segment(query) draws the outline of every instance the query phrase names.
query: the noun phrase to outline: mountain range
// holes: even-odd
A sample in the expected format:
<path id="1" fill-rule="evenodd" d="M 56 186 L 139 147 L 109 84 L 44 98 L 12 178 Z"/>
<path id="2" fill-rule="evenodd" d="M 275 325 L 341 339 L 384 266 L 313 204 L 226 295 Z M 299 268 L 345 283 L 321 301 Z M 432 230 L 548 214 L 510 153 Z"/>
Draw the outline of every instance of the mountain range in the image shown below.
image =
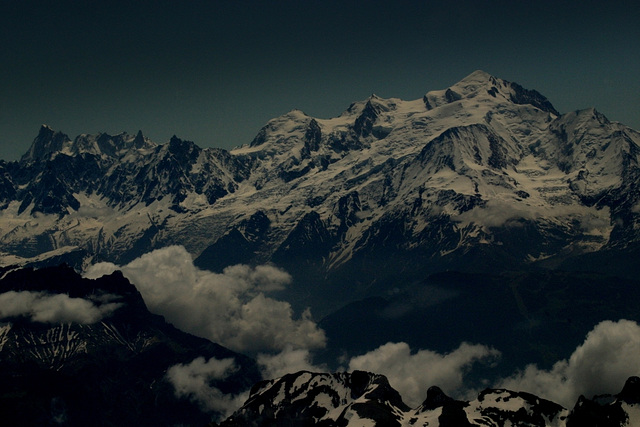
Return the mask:
<path id="1" fill-rule="evenodd" d="M 340 367 L 336 360 L 364 353 L 393 340 L 447 354 L 464 340 L 498 347 L 503 355 L 501 376 L 530 362 L 548 366 L 569 356 L 589 331 L 602 320 L 624 318 L 638 321 L 640 233 L 640 133 L 620 123 L 612 122 L 593 108 L 560 114 L 544 95 L 478 70 L 451 87 L 430 92 L 413 101 L 373 96 L 349 106 L 338 118 L 316 119 L 296 109 L 268 122 L 251 142 L 231 150 L 203 148 L 175 136 L 165 145 L 150 141 L 142 132 L 70 136 L 43 125 L 28 151 L 17 162 L 0 161 L 0 265 L 3 270 L 1 297 L 41 304 L 41 299 L 74 297 L 93 307 L 89 321 L 86 317 L 56 318 L 54 323 L 3 313 L 1 353 L 11 386 L 4 396 L 34 396 L 34 418 L 50 411 L 51 401 L 71 402 L 75 397 L 59 396 L 55 383 L 74 384 L 94 366 L 124 365 L 113 384 L 99 376 L 95 380 L 105 391 L 130 389 L 125 379 L 137 365 L 149 363 L 149 372 L 142 383 L 140 407 L 152 413 L 158 401 L 167 402 L 167 411 L 183 404 L 201 420 L 212 414 L 174 397 L 165 377 L 171 365 L 188 363 L 198 357 L 235 358 L 249 374 L 219 385 L 235 392 L 260 378 L 255 362 L 200 338 L 186 336 L 146 310 L 139 293 L 119 272 L 106 281 L 121 283 L 115 287 L 71 276 L 101 261 L 124 267 L 154 250 L 176 245 L 184 247 L 199 270 L 221 273 L 230 265 L 273 265 L 291 274 L 291 283 L 273 292 L 299 314 L 310 308 L 326 335 L 327 345 L 315 357 L 332 371 Z M 268 421 L 283 401 L 254 404 L 283 385 L 275 380 L 255 386 L 244 412 Z M 364 395 L 347 390 L 354 381 L 382 384 L 385 378 L 362 373 L 355 376 L 308 377 L 357 401 Z M 439 415 L 410 414 L 402 402 L 366 409 L 413 425 Z M 337 417 L 329 419 L 314 412 L 318 425 L 345 425 L 360 412 L 339 404 L 318 405 Z M 534 397 L 493 390 L 485 396 L 496 402 L 517 401 L 530 408 Z M 100 409 L 117 411 L 102 393 L 85 390 Z M 452 404 L 457 417 L 483 405 L 478 401 Z M 147 362 L 156 349 L 148 343 L 165 343 L 158 363 Z M 250 425 L 238 412 L 226 424 Z M 40 377 L 51 379 L 43 392 L 35 391 Z M 293 398 L 284 413 L 301 414 Z M 558 410 L 563 422 L 570 426 L 570 414 Z M 302 382 L 301 374 L 278 381 Z M 61 273 L 46 269 L 66 263 Z M 18 279 L 32 273 L 40 279 Z M 26 378 L 24 387 L 14 378 Z"/>
<path id="2" fill-rule="evenodd" d="M 160 146 L 141 135 L 81 135 L 73 139 L 44 125 L 27 153 L 17 162 L 0 162 L 0 237 L 4 265 L 64 253 L 76 266 L 102 260 L 123 264 L 155 248 L 173 244 L 183 244 L 201 267 L 217 271 L 236 263 L 274 263 L 306 281 L 314 277 L 316 293 L 304 303 L 332 310 L 337 304 L 322 297 L 329 289 L 343 299 L 359 298 L 396 285 L 394 277 L 415 278 L 443 270 L 488 271 L 529 268 L 584 269 L 585 259 L 592 270 L 636 278 L 637 264 L 629 262 L 638 252 L 640 134 L 592 109 L 560 114 L 543 95 L 478 70 L 446 90 L 428 92 L 421 100 L 409 101 L 376 97 L 354 103 L 339 118 L 317 119 L 295 110 L 270 121 L 250 144 L 232 150 L 204 149 L 175 137 Z M 358 285 L 336 286 L 348 280 Z"/>

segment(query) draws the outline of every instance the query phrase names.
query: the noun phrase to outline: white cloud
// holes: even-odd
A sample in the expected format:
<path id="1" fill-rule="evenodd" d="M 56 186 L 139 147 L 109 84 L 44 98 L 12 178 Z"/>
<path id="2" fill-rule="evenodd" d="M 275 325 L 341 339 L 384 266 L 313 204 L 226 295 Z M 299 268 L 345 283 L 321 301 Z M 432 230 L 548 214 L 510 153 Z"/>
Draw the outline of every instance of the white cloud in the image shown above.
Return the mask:
<path id="1" fill-rule="evenodd" d="M 327 371 L 327 366 L 315 366 L 312 362 L 312 355 L 308 349 L 299 349 L 287 348 L 275 355 L 261 353 L 257 357 L 257 361 L 260 368 L 263 379 L 272 379 L 281 377 L 289 373 L 293 373 L 301 371 L 318 372 L 323 372 Z"/>
<path id="2" fill-rule="evenodd" d="M 207 361 L 202 357 L 198 357 L 188 364 L 180 364 L 172 366 L 167 372 L 167 378 L 173 386 L 177 397 L 187 397 L 205 410 L 219 412 L 226 418 L 243 405 L 249 397 L 250 391 L 245 391 L 236 395 L 225 394 L 213 385 L 211 381 L 224 379 L 237 370 L 234 359 L 230 358 L 220 360 L 212 358 Z M 314 366 L 311 362 L 312 357 L 309 349 L 294 349 L 289 347 L 276 354 L 267 354 L 261 353 L 257 355 L 257 360 L 263 379 L 269 379 L 278 378 L 287 374 L 301 371 L 322 372 L 327 370 L 327 366 Z"/>
<path id="3" fill-rule="evenodd" d="M 373 372 L 385 375 L 388 379 L 391 386 L 397 390 L 408 405 L 415 407 L 422 403 L 426 396 L 427 389 L 433 385 L 437 385 L 446 393 L 455 395 L 461 391 L 465 372 L 476 362 L 494 360 L 500 356 L 500 352 L 485 346 L 463 343 L 453 352 L 446 354 L 441 354 L 427 350 L 421 350 L 412 354 L 409 344 L 401 343 L 388 343 L 366 354 L 352 358 L 349 364 L 349 371 L 360 370 Z"/>
<path id="4" fill-rule="evenodd" d="M 525 210 L 514 204 L 510 204 L 491 201 L 488 201 L 484 207 L 476 207 L 468 211 L 462 213 L 458 215 L 452 216 L 452 220 L 464 223 L 475 223 L 483 225 L 487 227 L 518 226 L 517 220 L 523 219 L 528 220 L 534 219 L 538 216 L 533 209 Z"/>
<path id="5" fill-rule="evenodd" d="M 116 212 L 114 209 L 107 206 L 90 206 L 82 204 L 76 213 L 71 214 L 71 217 L 92 218 L 102 218 L 114 216 Z"/>
<path id="6" fill-rule="evenodd" d="M 140 291 L 151 312 L 162 315 L 180 329 L 204 337 L 234 350 L 242 352 L 257 352 L 280 351 L 288 348 L 299 349 L 322 348 L 325 344 L 325 335 L 313 320 L 308 309 L 297 320 L 289 303 L 268 297 L 265 293 L 283 288 L 292 281 L 288 273 L 269 265 L 254 267 L 239 265 L 226 268 L 221 275 L 196 268 L 189 253 L 182 246 L 172 246 L 150 252 L 122 267 L 106 263 L 97 264 L 86 271 L 85 277 L 96 278 L 119 269 Z"/>
<path id="7" fill-rule="evenodd" d="M 185 397 L 196 403 L 205 410 L 219 412 L 226 418 L 242 405 L 248 397 L 248 391 L 237 395 L 224 394 L 211 383 L 216 380 L 223 380 L 236 371 L 237 367 L 233 358 L 219 359 L 212 358 L 207 361 L 202 357 L 198 357 L 188 364 L 177 364 L 168 369 L 166 377 L 173 386 L 176 397 Z"/>
<path id="8" fill-rule="evenodd" d="M 576 221 L 584 232 L 600 234 L 605 233 L 611 228 L 610 221 L 610 211 L 608 207 L 598 209 L 594 207 L 567 205 L 561 205 L 550 207 L 524 205 L 519 203 L 495 200 L 490 200 L 482 207 L 477 207 L 457 215 L 452 216 L 452 220 L 463 223 L 474 223 L 489 227 L 516 227 L 521 226 L 520 220 L 531 220 L 555 218 L 570 218 Z"/>
<path id="9" fill-rule="evenodd" d="M 568 360 L 559 361 L 549 370 L 540 369 L 534 365 L 529 365 L 523 370 L 499 382 L 498 387 L 529 392 L 561 404 L 568 408 L 572 408 L 580 394 L 590 397 L 599 394 L 613 394 L 619 392 L 629 376 L 640 375 L 640 327 L 635 321 L 621 320 L 617 322 L 609 321 L 601 322 L 588 334 L 583 344 L 576 349 Z"/>
<path id="10" fill-rule="evenodd" d="M 119 303 L 107 303 L 96 306 L 92 301 L 81 298 L 72 298 L 65 294 L 51 294 L 40 292 L 20 291 L 22 292 L 11 291 L 0 294 L 0 318 L 19 316 L 29 317 L 33 321 L 47 323 L 71 322 L 85 324 L 91 324 L 101 320 L 122 305 Z"/>

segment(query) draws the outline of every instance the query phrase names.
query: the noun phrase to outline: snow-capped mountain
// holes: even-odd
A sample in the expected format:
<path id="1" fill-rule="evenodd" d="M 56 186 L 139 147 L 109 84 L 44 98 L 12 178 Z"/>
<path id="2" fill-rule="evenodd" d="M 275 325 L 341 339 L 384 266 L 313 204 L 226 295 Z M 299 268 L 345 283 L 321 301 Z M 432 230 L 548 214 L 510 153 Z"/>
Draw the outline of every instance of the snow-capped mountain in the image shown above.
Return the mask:
<path id="1" fill-rule="evenodd" d="M 35 257 L 72 255 L 84 263 L 100 260 L 124 263 L 151 249 L 171 244 L 185 245 L 200 267 L 219 270 L 230 264 L 272 262 L 292 272 L 301 283 L 314 283 L 311 300 L 323 298 L 332 283 L 358 282 L 331 295 L 332 299 L 360 297 L 429 272 L 455 269 L 491 271 L 537 265 L 584 269 L 583 258 L 598 253 L 598 260 L 590 259 L 589 268 L 605 270 L 628 266 L 625 273 L 633 274 L 640 238 L 640 134 L 619 123 L 611 122 L 593 108 L 561 115 L 543 95 L 478 70 L 447 89 L 430 92 L 415 101 L 375 97 L 351 105 L 341 116 L 328 119 L 311 118 L 297 109 L 270 121 L 250 144 L 232 150 L 204 149 L 175 137 L 161 146 L 141 135 L 81 135 L 73 139 L 44 126 L 20 162 L 0 163 L 0 235 L 4 265 L 29 263 Z M 297 297 L 309 294 L 306 288 Z"/>
<path id="2" fill-rule="evenodd" d="M 429 388 L 423 403 L 416 408 L 410 408 L 402 402 L 400 395 L 391 387 L 384 376 L 360 371 L 349 373 L 326 374 L 305 372 L 290 374 L 275 380 L 262 382 L 253 387 L 250 397 L 242 407 L 220 425 L 225 427 L 242 426 L 476 426 L 532 426 L 541 427 L 606 426 L 617 427 L 636 425 L 640 422 L 640 379 L 631 376 L 619 394 L 614 396 L 598 396 L 591 400 L 581 396 L 573 409 L 566 409 L 559 405 L 531 394 L 501 389 L 487 389 L 479 393 L 476 399 L 469 401 L 456 400 L 446 395 L 436 386 Z"/>
<path id="3" fill-rule="evenodd" d="M 0 272 L 0 408 L 0 424 L 5 425 L 62 425 L 75 426 L 98 425 L 169 425 L 178 424 L 205 425 L 216 412 L 202 408 L 185 397 L 176 397 L 175 387 L 167 378 L 167 370 L 174 365 L 189 363 L 199 357 L 222 359 L 233 358 L 238 369 L 223 380 L 212 382 L 228 393 L 242 392 L 260 378 L 255 361 L 207 340 L 190 335 L 173 327 L 160 316 L 149 313 L 138 290 L 118 272 L 95 280 L 84 279 L 67 265 L 36 270 L 24 269 Z"/>
<path id="4" fill-rule="evenodd" d="M 385 376 L 361 371 L 350 373 L 312 373 L 303 371 L 286 375 L 280 378 L 258 383 L 252 388 L 250 397 L 245 404 L 221 425 L 226 426 L 269 425 L 280 420 L 297 425 L 346 425 L 350 422 L 354 425 L 365 425 L 365 419 L 376 413 L 379 425 L 393 425 L 390 422 L 410 409 L 403 403 L 400 394 L 390 386 Z"/>

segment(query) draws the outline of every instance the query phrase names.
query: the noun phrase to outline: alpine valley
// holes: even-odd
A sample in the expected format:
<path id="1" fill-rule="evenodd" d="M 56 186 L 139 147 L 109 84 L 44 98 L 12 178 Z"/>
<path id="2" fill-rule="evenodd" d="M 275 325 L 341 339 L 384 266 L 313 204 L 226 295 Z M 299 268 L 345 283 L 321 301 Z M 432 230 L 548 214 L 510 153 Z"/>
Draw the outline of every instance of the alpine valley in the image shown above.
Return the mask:
<path id="1" fill-rule="evenodd" d="M 52 383 L 67 372 L 47 336 L 71 352 L 71 336 L 82 338 L 83 355 L 103 347 L 120 356 L 90 362 L 105 365 L 124 359 L 123 378 L 130 374 L 128 350 L 137 364 L 143 364 L 151 342 L 172 342 L 161 353 L 164 362 L 148 367 L 149 395 L 138 405 L 153 413 L 152 399 L 164 399 L 161 370 L 194 358 L 197 348 L 206 348 L 206 357 L 233 353 L 172 329 L 149 313 L 131 283 L 122 283 L 114 289 L 69 276 L 101 261 L 123 266 L 154 250 L 176 245 L 184 247 L 199 269 L 220 273 L 228 266 L 271 264 L 291 274 L 292 282 L 276 294 L 300 314 L 309 307 L 328 339 L 314 360 L 332 370 L 340 369 L 340 360 L 370 351 L 392 340 L 448 354 L 462 342 L 479 342 L 500 350 L 502 357 L 495 374 L 503 377 L 531 362 L 546 367 L 569 356 L 594 326 L 605 320 L 640 320 L 640 133 L 591 108 L 562 114 L 541 94 L 478 70 L 451 87 L 430 92 L 414 101 L 373 96 L 352 105 L 338 117 L 319 120 L 296 109 L 267 123 L 250 143 L 231 150 L 203 148 L 174 136 L 167 144 L 157 144 L 141 134 L 83 134 L 73 138 L 43 125 L 27 153 L 17 162 L 0 161 L 0 262 L 3 269 L 2 292 L 32 291 L 70 294 L 57 281 L 28 290 L 17 278 L 65 263 L 62 275 L 93 283 L 79 297 L 110 295 L 114 302 L 138 307 L 135 316 L 114 311 L 113 316 L 91 326 L 60 322 L 59 331 L 30 326 L 12 318 L 2 331 L 0 361 L 12 369 L 7 379 L 26 374 L 22 362 L 38 366 Z M 358 371 L 348 374 L 295 373 L 255 384 L 247 403 L 222 425 L 375 425 L 362 420 L 377 420 L 378 425 L 594 425 L 579 420 L 605 418 L 614 426 L 639 419 L 637 380 L 631 377 L 620 393 L 601 404 L 583 397 L 573 410 L 520 391 L 489 389 L 467 402 L 446 397 L 438 388 L 430 389 L 422 406 L 411 410 L 382 375 Z M 238 355 L 235 362 L 242 368 L 229 382 L 242 386 L 259 378 L 253 360 Z M 20 330 L 40 341 L 23 361 L 12 334 Z M 480 372 L 469 379 L 477 390 L 488 372 Z M 4 397 L 35 392 L 14 386 Z M 89 366 L 73 364 L 72 381 Z M 93 399 L 112 412 L 102 393 Z M 126 280 L 118 272 L 108 280 Z M 130 319 L 145 318 L 140 325 Z"/>

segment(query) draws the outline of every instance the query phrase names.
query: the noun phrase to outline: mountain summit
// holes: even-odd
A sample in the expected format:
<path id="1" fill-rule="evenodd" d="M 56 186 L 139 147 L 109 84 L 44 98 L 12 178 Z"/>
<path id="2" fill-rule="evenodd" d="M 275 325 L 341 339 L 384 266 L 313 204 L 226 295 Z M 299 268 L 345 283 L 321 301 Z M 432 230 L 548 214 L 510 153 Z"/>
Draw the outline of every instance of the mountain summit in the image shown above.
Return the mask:
<path id="1" fill-rule="evenodd" d="M 171 244 L 183 244 L 202 267 L 218 271 L 230 264 L 273 262 L 292 272 L 294 276 L 322 283 L 313 292 L 321 299 L 330 283 L 357 280 L 362 286 L 341 288 L 331 298 L 363 296 L 402 281 L 441 270 L 492 271 L 520 266 L 582 268 L 586 258 L 591 269 L 608 270 L 624 267 L 631 276 L 638 268 L 627 265 L 637 252 L 640 239 L 640 134 L 592 109 L 560 114 L 542 94 L 477 70 L 456 84 L 411 101 L 374 96 L 353 104 L 338 117 L 319 120 L 296 109 L 267 123 L 250 144 L 232 150 L 204 149 L 175 137 L 167 144 L 156 144 L 138 135 L 80 135 L 73 140 L 44 126 L 20 162 L 0 163 L 0 236 L 5 264 L 28 263 L 34 257 L 44 258 L 51 254 L 84 252 L 83 263 L 96 259 L 124 263 L 151 249 Z"/>
<path id="2" fill-rule="evenodd" d="M 498 97 L 515 104 L 526 105 L 532 105 L 539 109 L 550 113 L 556 116 L 561 115 L 546 98 L 535 90 L 529 90 L 524 88 L 516 83 L 506 81 L 495 77 L 481 70 L 477 70 L 456 84 L 445 90 L 430 92 L 425 95 L 423 99 L 427 108 L 435 108 L 435 106 L 451 103 L 464 98 L 469 99 L 478 97 L 482 98 L 485 93 L 497 99 Z"/>

